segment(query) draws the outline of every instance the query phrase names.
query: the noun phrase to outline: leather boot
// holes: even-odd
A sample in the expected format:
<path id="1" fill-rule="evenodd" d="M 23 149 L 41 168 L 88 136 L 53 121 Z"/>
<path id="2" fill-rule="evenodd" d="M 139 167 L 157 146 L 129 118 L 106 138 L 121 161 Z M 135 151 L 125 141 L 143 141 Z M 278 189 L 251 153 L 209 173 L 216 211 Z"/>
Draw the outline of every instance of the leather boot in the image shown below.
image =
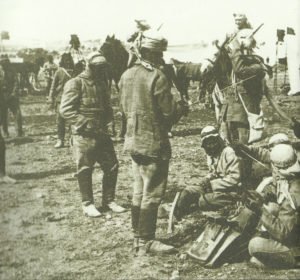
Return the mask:
<path id="1" fill-rule="evenodd" d="M 87 207 L 88 204 L 92 204 L 94 203 L 92 185 L 92 169 L 90 168 L 86 168 L 78 173 L 77 176 L 79 187 L 81 195 L 82 201 Z"/>
<path id="2" fill-rule="evenodd" d="M 138 227 L 138 231 L 139 237 L 144 239 L 147 240 L 152 240 L 155 238 L 156 226 L 157 219 L 158 207 L 153 208 L 145 209 L 140 209 L 139 222 Z"/>

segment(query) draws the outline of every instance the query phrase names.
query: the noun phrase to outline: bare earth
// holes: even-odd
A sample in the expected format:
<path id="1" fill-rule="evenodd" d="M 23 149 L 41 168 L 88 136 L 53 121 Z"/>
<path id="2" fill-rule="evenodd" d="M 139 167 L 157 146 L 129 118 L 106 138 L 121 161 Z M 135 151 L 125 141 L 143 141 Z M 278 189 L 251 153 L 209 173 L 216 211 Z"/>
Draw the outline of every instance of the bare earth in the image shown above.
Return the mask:
<path id="1" fill-rule="evenodd" d="M 194 260 L 187 258 L 185 253 L 188 247 L 187 243 L 198 236 L 204 219 L 200 216 L 188 217 L 175 228 L 174 236 L 167 235 L 167 218 L 161 218 L 158 222 L 158 237 L 165 238 L 167 242 L 178 246 L 180 254 L 169 256 L 150 256 L 146 262 L 141 264 L 131 251 L 132 243 L 130 220 L 131 187 L 132 183 L 130 158 L 122 154 L 122 143 L 115 143 L 120 165 L 118 181 L 117 201 L 129 210 L 119 215 L 106 211 L 102 218 L 92 219 L 83 216 L 81 208 L 79 191 L 76 179 L 73 175 L 76 171 L 69 147 L 57 150 L 53 148 L 55 141 L 55 115 L 48 111 L 44 96 L 26 96 L 21 99 L 24 118 L 24 129 L 26 136 L 19 139 L 11 137 L 7 139 L 7 171 L 19 181 L 14 185 L 0 185 L 1 206 L 0 211 L 0 279 L 169 279 L 174 271 L 178 271 L 181 279 L 300 279 L 300 270 L 264 270 L 256 268 L 244 262 L 225 265 L 216 269 L 207 269 L 202 267 Z M 191 184 L 206 173 L 206 160 L 199 144 L 199 134 L 203 126 L 214 123 L 214 112 L 196 104 L 188 117 L 183 119 L 174 129 L 174 136 L 172 140 L 173 156 L 170 169 L 168 188 L 164 202 L 170 204 L 176 192 L 186 185 Z M 267 129 L 268 135 L 281 131 L 289 134 L 292 140 L 297 140 L 284 122 L 280 122 L 264 102 L 264 106 L 269 121 Z M 277 96 L 278 100 L 282 100 L 281 104 L 290 116 L 299 116 L 300 108 L 295 108 L 300 98 L 293 97 Z M 100 207 L 101 197 L 101 171 L 97 165 L 94 174 L 94 188 L 96 205 Z M 15 135 L 12 121 L 10 125 L 11 136 Z"/>

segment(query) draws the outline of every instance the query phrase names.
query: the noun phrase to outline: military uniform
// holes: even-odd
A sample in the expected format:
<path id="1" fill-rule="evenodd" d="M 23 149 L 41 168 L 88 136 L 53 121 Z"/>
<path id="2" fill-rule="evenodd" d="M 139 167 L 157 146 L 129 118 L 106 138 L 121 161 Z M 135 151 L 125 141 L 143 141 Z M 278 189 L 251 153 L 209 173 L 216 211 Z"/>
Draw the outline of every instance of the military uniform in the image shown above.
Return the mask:
<path id="1" fill-rule="evenodd" d="M 58 67 L 55 63 L 48 61 L 44 63 L 43 70 L 45 76 L 46 84 L 46 93 L 49 94 L 51 86 L 53 79 L 55 73 L 58 68 Z"/>
<path id="2" fill-rule="evenodd" d="M 260 214 L 259 234 L 251 240 L 249 244 L 249 251 L 250 255 L 263 264 L 267 266 L 272 266 L 278 268 L 287 268 L 295 266 L 296 262 L 295 257 L 300 257 L 300 165 L 296 153 L 291 145 L 283 144 L 278 144 L 270 151 L 270 158 L 272 165 L 273 184 L 276 188 L 275 192 L 276 202 L 265 204 L 261 207 L 255 207 L 254 211 Z"/>
<path id="3" fill-rule="evenodd" d="M 108 85 L 108 81 L 104 78 L 101 80 L 94 80 L 90 69 L 86 69 L 83 73 L 68 81 L 65 86 L 61 101 L 60 112 L 63 117 L 71 122 L 72 136 L 72 147 L 77 167 L 78 181 L 81 193 L 83 205 L 83 210 L 85 206 L 94 205 L 92 186 L 92 173 L 95 162 L 99 163 L 104 173 L 102 184 L 102 205 L 105 206 L 114 201 L 118 170 L 118 163 L 111 138 L 107 133 L 107 125 L 112 119 L 112 109 L 110 101 L 110 94 Z M 101 215 L 97 211 L 96 216 Z"/>
<path id="4" fill-rule="evenodd" d="M 4 79 L 2 87 L 3 94 L 2 99 L 3 97 L 2 104 L 1 112 L 2 116 L 2 124 L 3 132 L 8 136 L 8 110 L 11 110 L 14 116 L 15 120 L 15 128 L 18 136 L 23 136 L 22 125 L 22 118 L 20 106 L 19 101 L 19 83 L 18 79 L 17 74 L 12 68 L 10 63 L 7 58 L 7 62 L 2 67 L 4 74 Z"/>
<path id="5" fill-rule="evenodd" d="M 64 141 L 65 133 L 65 121 L 62 117 L 59 112 L 59 106 L 60 104 L 64 86 L 67 81 L 71 79 L 72 75 L 71 71 L 67 71 L 64 67 L 59 67 L 55 73 L 54 76 L 49 95 L 49 98 L 54 104 L 56 112 L 56 119 L 57 127 L 58 139 L 62 141 L 63 142 Z"/>
<path id="6" fill-rule="evenodd" d="M 134 187 L 132 203 L 132 225 L 135 236 L 141 238 L 149 240 L 154 239 L 155 235 L 158 206 L 160 204 L 166 189 L 169 164 L 169 160 L 171 156 L 171 148 L 168 136 L 168 131 L 171 124 L 179 120 L 181 113 L 181 108 L 175 101 L 171 93 L 169 81 L 160 69 L 157 68 L 147 69 L 143 64 L 137 63 L 123 74 L 119 83 L 120 88 L 122 109 L 127 121 L 127 129 L 125 137 L 124 150 L 131 154 L 134 178 Z"/>
<path id="7" fill-rule="evenodd" d="M 232 209 L 239 199 L 242 188 L 241 182 L 242 180 L 242 163 L 240 158 L 236 155 L 234 150 L 229 146 L 224 146 L 218 157 L 214 157 L 208 156 L 208 162 L 209 174 L 203 178 L 199 178 L 199 184 L 192 186 L 188 186 L 183 190 L 178 203 L 176 214 L 179 218 L 189 213 L 190 211 L 190 206 L 194 204 L 198 204 L 200 210 L 205 211 L 214 211 L 227 208 Z"/>
<path id="8" fill-rule="evenodd" d="M 295 255 L 299 256 L 300 250 L 300 178 L 289 180 L 289 193 L 278 205 L 278 210 L 276 214 L 270 213 L 267 209 L 263 207 L 260 223 L 265 228 L 266 232 L 262 232 L 260 236 L 254 237 L 249 244 L 249 250 L 250 254 L 258 259 L 265 265 L 280 268 L 292 267 L 296 264 Z"/>

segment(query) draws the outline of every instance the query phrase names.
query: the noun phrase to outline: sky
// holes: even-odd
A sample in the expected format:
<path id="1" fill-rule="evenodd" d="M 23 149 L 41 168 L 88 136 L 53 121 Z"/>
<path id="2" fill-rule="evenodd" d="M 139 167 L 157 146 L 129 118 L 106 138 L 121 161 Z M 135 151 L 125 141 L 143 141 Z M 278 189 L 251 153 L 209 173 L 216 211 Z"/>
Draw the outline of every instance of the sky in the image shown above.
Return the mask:
<path id="1" fill-rule="evenodd" d="M 30 45 L 42 45 L 46 42 L 61 40 L 68 42 L 71 34 L 77 34 L 81 40 L 105 38 L 107 34 L 115 34 L 118 39 L 125 40 L 135 27 L 134 19 L 145 19 L 155 28 L 162 24 L 161 32 L 168 40 L 170 45 L 179 44 L 200 43 L 201 41 L 210 42 L 215 39 L 224 38 L 224 34 L 232 30 L 234 22 L 232 14 L 236 12 L 245 12 L 254 27 L 264 22 L 264 27 L 256 34 L 265 41 L 272 42 L 276 40 L 276 29 L 291 26 L 300 31 L 299 25 L 300 13 L 300 0 L 164 0 L 0 0 L 0 29 L 9 31 L 11 38 L 11 42 L 24 42 Z"/>

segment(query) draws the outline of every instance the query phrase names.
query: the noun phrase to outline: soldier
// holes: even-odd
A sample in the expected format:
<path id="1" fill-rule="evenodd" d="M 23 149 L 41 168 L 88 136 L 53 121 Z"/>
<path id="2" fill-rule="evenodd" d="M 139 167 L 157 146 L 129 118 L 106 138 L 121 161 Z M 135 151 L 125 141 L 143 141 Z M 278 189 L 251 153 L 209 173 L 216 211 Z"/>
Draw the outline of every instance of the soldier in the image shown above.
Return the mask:
<path id="1" fill-rule="evenodd" d="M 14 183 L 17 181 L 16 180 L 6 175 L 5 156 L 5 142 L 3 138 L 1 130 L 2 124 L 2 115 L 4 108 L 4 103 L 5 105 L 4 99 L 3 84 L 4 86 L 5 73 L 1 65 L 0 66 L 0 183 Z"/>
<path id="2" fill-rule="evenodd" d="M 122 75 L 120 82 L 121 104 L 122 110 L 127 122 L 127 129 L 125 137 L 124 150 L 130 153 L 132 160 L 132 167 L 134 179 L 132 205 L 131 212 L 132 226 L 134 234 L 134 248 L 139 256 L 145 255 L 148 253 L 170 253 L 175 251 L 173 246 L 169 246 L 155 240 L 157 216 L 158 208 L 161 202 L 166 189 L 169 164 L 169 160 L 171 156 L 171 148 L 168 136 L 169 126 L 177 122 L 182 115 L 187 111 L 187 107 L 181 103 L 176 103 L 171 93 L 170 85 L 168 79 L 159 68 L 162 61 L 163 53 L 166 49 L 167 45 L 167 41 L 157 33 L 145 32 L 141 41 L 140 58 L 135 64 Z"/>
<path id="3" fill-rule="evenodd" d="M 5 55 L 1 55 L 0 61 L 0 65 L 1 65 L 4 72 L 4 79 L 2 87 L 3 94 L 2 109 L 2 126 L 3 132 L 5 136 L 9 136 L 8 127 L 8 109 L 13 113 L 15 121 L 15 127 L 18 138 L 23 135 L 22 124 L 22 118 L 20 106 L 19 101 L 19 84 L 17 74 L 12 67 L 9 58 Z"/>
<path id="4" fill-rule="evenodd" d="M 175 211 L 175 216 L 180 219 L 183 216 L 189 213 L 193 204 L 198 204 L 200 210 L 205 211 L 214 211 L 227 208 L 231 208 L 239 198 L 239 195 L 242 189 L 241 186 L 242 179 L 241 166 L 242 165 L 241 160 L 230 146 L 227 146 L 224 140 L 220 136 L 217 130 L 212 126 L 207 126 L 201 130 L 201 145 L 207 155 L 207 161 L 209 170 L 209 174 L 203 178 L 199 179 L 199 184 L 196 186 L 188 186 L 181 192 Z"/>
<path id="5" fill-rule="evenodd" d="M 64 53 L 61 58 L 59 66 L 60 66 L 55 73 L 54 76 L 49 95 L 49 99 L 51 103 L 52 107 L 54 107 L 56 112 L 57 134 L 57 142 L 54 147 L 56 148 L 60 148 L 64 147 L 65 129 L 65 121 L 60 114 L 59 107 L 64 86 L 67 81 L 71 79 L 74 71 L 74 63 L 72 57 L 70 53 Z"/>
<path id="6" fill-rule="evenodd" d="M 46 94 L 49 95 L 50 90 L 53 79 L 53 77 L 58 67 L 57 66 L 53 61 L 53 56 L 51 55 L 50 54 L 47 58 L 48 61 L 46 61 L 43 67 L 43 71 L 45 76 L 46 82 Z"/>
<path id="7" fill-rule="evenodd" d="M 102 214 L 96 208 L 94 204 L 92 185 L 92 173 L 95 162 L 99 163 L 104 173 L 102 184 L 102 206 L 107 207 L 115 212 L 122 212 L 126 210 L 114 202 L 118 171 L 118 163 L 111 138 L 108 132 L 107 126 L 112 121 L 113 113 L 110 101 L 109 83 L 107 79 L 107 63 L 105 59 L 98 51 L 90 54 L 87 59 L 87 66 L 85 71 L 66 83 L 62 97 L 60 108 L 60 112 L 63 117 L 71 122 L 72 136 L 72 145 L 75 159 L 77 166 L 77 177 L 82 199 L 82 206 L 84 214 L 90 217 L 98 217 Z"/>
<path id="8" fill-rule="evenodd" d="M 290 145 L 280 144 L 274 147 L 270 154 L 270 159 L 272 164 L 273 182 L 276 189 L 275 192 L 276 202 L 263 203 L 263 199 L 259 198 L 251 203 L 251 209 L 257 213 L 260 217 L 260 225 L 258 234 L 249 242 L 249 252 L 252 257 L 250 261 L 261 266 L 267 266 L 279 268 L 288 268 L 295 267 L 296 263 L 296 257 L 300 257 L 300 163 L 294 150 Z"/>
<path id="9" fill-rule="evenodd" d="M 134 64 L 134 61 L 136 61 L 138 55 L 143 33 L 151 28 L 149 24 L 144 20 L 135 20 L 137 27 L 136 31 L 131 35 L 129 37 L 127 40 L 128 43 L 131 43 L 129 54 L 128 62 L 127 66 L 130 67 Z"/>

